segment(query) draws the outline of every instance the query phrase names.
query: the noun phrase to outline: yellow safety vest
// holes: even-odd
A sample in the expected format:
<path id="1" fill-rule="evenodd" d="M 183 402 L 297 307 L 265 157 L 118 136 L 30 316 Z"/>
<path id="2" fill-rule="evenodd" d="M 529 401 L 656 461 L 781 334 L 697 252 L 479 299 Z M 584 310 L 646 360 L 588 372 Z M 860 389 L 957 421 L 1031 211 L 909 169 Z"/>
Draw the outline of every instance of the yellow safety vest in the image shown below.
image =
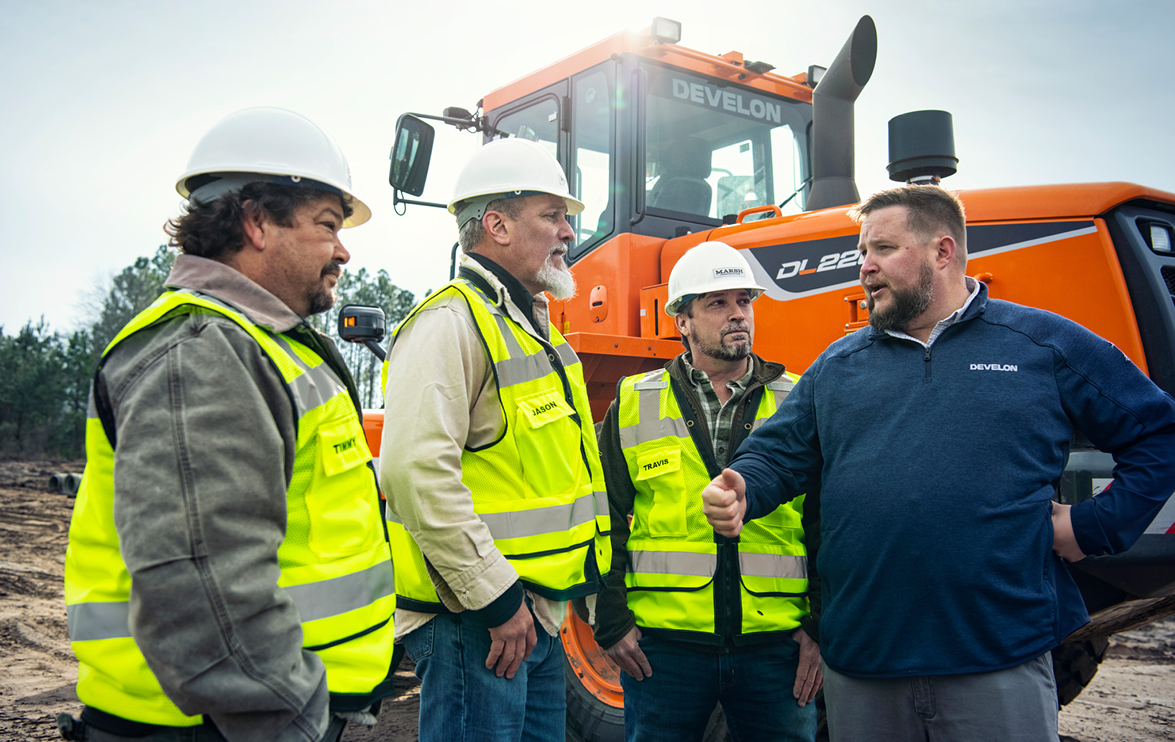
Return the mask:
<path id="1" fill-rule="evenodd" d="M 495 544 L 517 572 L 525 587 L 551 600 L 564 600 L 597 592 L 601 565 L 610 565 L 611 555 L 609 509 L 581 363 L 556 328 L 549 344 L 541 342 L 508 317 L 481 292 L 460 278 L 428 297 L 395 330 L 389 355 L 394 351 L 396 337 L 422 309 L 455 292 L 466 301 L 492 363 L 505 425 L 500 439 L 477 450 L 466 448 L 462 454 L 462 480 L 471 492 L 475 512 L 488 527 Z M 386 511 L 396 573 L 397 593 L 400 607 L 430 613 L 448 612 L 438 597 L 418 546 L 389 506 Z M 385 395 L 411 392 L 386 388 L 388 363 L 384 364 Z"/>
<path id="2" fill-rule="evenodd" d="M 287 494 L 286 536 L 277 552 L 281 572 L 277 584 L 292 598 L 300 613 L 304 648 L 316 652 L 324 662 L 332 701 L 361 708 L 385 693 L 393 650 L 394 574 L 379 512 L 379 497 L 361 424 L 346 387 L 315 352 L 292 338 L 259 328 L 238 311 L 206 295 L 184 290 L 165 293 L 121 331 L 102 354 L 104 358 L 129 335 L 180 314 L 212 312 L 235 321 L 257 341 L 288 386 L 297 414 L 297 438 L 293 474 Z M 131 577 L 121 557 L 114 522 L 114 450 L 94 407 L 93 388 L 86 428 L 87 461 L 72 518 L 65 567 L 65 593 L 71 645 L 79 661 L 78 698 L 87 705 L 135 722 L 173 726 L 193 726 L 203 722 L 202 716 L 187 716 L 166 697 L 128 630 Z"/>
<path id="3" fill-rule="evenodd" d="M 663 369 L 623 379 L 619 385 L 618 422 L 620 443 L 636 493 L 631 534 L 627 542 L 629 564 L 626 579 L 628 603 L 640 627 L 711 634 L 716 632 L 714 584 L 717 567 L 717 546 L 714 532 L 703 514 L 701 492 L 712 477 L 690 434 L 694 424 L 685 422 L 672 388 L 669 370 Z M 736 545 L 740 575 L 741 620 L 732 628 L 738 635 L 795 630 L 808 611 L 807 559 L 801 520 L 803 496 L 744 526 Z M 758 428 L 777 408 L 799 377 L 790 373 L 766 385 L 753 420 L 743 423 L 748 432 Z"/>

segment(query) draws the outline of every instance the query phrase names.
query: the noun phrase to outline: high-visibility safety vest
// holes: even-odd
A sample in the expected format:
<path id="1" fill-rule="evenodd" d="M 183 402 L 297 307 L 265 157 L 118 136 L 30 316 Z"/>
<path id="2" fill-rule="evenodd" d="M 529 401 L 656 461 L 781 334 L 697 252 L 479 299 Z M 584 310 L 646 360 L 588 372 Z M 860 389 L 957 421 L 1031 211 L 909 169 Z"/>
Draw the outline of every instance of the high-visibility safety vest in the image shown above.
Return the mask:
<path id="1" fill-rule="evenodd" d="M 671 385 L 669 370 L 663 369 L 623 379 L 619 384 L 618 421 L 620 444 L 636 494 L 631 532 L 628 542 L 629 564 L 626 579 L 628 604 L 639 626 L 670 631 L 716 634 L 716 600 L 725 599 L 714 590 L 719 550 L 714 531 L 703 514 L 701 492 L 712 478 L 691 434 L 705 436 L 693 419 L 685 420 Z M 741 621 L 731 628 L 737 635 L 795 630 L 808 610 L 807 561 L 802 520 L 803 496 L 744 526 L 736 543 L 740 581 Z M 756 430 L 777 408 L 799 377 L 790 373 L 766 384 L 753 418 L 743 421 L 746 432 Z"/>
<path id="2" fill-rule="evenodd" d="M 550 344 L 539 341 L 506 315 L 473 285 L 460 277 L 427 298 L 396 328 L 389 355 L 394 351 L 396 337 L 422 309 L 455 292 L 466 301 L 490 357 L 505 424 L 500 438 L 486 446 L 461 452 L 462 480 L 471 493 L 475 512 L 488 528 L 495 544 L 518 573 L 524 587 L 552 600 L 563 600 L 598 592 L 601 565 L 610 565 L 611 555 L 609 510 L 599 454 L 580 361 L 561 334 L 552 326 Z M 389 506 L 386 511 L 396 573 L 397 594 L 400 607 L 427 613 L 449 612 L 438 597 L 418 545 Z M 387 389 L 387 361 L 384 365 L 385 394 L 412 393 L 408 390 Z"/>
<path id="3" fill-rule="evenodd" d="M 393 651 L 394 573 L 379 511 L 379 496 L 361 423 L 346 386 L 314 351 L 290 337 L 265 330 L 231 307 L 205 295 L 183 290 L 165 293 L 125 327 L 104 351 L 103 359 L 129 335 L 181 314 L 207 312 L 229 317 L 257 341 L 286 384 L 296 409 L 297 437 L 293 473 L 287 495 L 286 536 L 276 552 L 281 571 L 277 584 L 292 598 L 300 613 L 304 649 L 316 652 L 324 663 L 333 705 L 362 708 L 384 692 Z M 95 410 L 93 389 L 86 427 L 87 462 L 74 509 L 65 566 L 65 593 L 71 645 L 79 661 L 78 697 L 86 705 L 135 722 L 172 726 L 200 725 L 202 716 L 187 716 L 164 694 L 128 629 L 131 577 L 121 556 L 114 521 L 114 449 Z"/>

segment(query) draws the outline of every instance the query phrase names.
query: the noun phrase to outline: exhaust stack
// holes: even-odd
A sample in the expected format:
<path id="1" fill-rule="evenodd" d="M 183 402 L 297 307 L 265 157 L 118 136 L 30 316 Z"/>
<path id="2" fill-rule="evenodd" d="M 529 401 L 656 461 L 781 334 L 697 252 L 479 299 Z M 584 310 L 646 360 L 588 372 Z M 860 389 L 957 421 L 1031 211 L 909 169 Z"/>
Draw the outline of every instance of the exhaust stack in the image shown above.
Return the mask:
<path id="1" fill-rule="evenodd" d="M 861 200 L 855 182 L 854 103 L 871 76 L 876 62 L 877 41 L 876 28 L 872 18 L 867 15 L 861 18 L 853 32 L 813 92 L 813 183 L 806 209 L 814 210 L 852 204 Z"/>

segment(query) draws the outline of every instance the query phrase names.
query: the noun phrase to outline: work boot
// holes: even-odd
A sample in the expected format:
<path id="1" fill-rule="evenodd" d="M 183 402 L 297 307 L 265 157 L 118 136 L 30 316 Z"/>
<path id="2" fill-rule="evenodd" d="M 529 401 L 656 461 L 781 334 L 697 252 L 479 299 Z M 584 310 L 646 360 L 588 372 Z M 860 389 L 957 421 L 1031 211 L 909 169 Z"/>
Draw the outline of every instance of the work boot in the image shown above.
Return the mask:
<path id="1" fill-rule="evenodd" d="M 69 713 L 61 712 L 56 715 L 56 721 L 59 732 L 64 740 L 84 740 L 87 738 L 86 731 L 86 724 L 82 721 L 73 717 Z"/>

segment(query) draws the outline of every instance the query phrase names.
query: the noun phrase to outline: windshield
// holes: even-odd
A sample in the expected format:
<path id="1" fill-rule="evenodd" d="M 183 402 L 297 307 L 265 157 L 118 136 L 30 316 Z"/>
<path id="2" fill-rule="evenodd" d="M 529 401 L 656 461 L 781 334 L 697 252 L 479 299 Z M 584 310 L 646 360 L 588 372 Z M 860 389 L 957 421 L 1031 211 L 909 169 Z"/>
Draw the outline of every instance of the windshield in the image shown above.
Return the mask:
<path id="1" fill-rule="evenodd" d="M 752 207 L 781 203 L 784 214 L 802 212 L 808 191 L 811 105 L 694 74 L 645 64 L 649 89 L 646 114 L 645 181 L 647 208 L 721 219 Z"/>

